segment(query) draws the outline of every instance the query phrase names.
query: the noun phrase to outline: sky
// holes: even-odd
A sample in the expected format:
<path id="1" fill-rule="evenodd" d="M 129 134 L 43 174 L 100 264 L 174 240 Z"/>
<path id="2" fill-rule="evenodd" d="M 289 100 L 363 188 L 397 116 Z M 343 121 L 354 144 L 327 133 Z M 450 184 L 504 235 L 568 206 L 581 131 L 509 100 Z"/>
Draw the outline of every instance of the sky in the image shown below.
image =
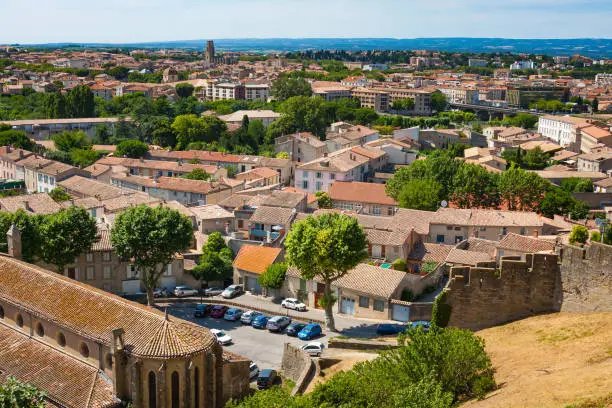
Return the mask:
<path id="1" fill-rule="evenodd" d="M 2 21 L 0 25 L 0 43 L 104 42 L 111 43 L 231 38 L 252 38 L 379 37 L 402 38 L 429 37 L 573 38 L 612 38 L 612 0 L 323 0 L 104 0 L 97 2 L 82 0 L 2 0 Z"/>

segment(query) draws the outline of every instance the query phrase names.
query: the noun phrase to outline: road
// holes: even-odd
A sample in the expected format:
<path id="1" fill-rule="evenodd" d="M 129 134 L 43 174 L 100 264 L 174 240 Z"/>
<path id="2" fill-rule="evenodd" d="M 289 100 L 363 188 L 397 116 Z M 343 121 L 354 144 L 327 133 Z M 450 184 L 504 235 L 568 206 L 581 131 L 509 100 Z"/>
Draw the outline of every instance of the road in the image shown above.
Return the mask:
<path id="1" fill-rule="evenodd" d="M 193 315 L 195 304 L 182 304 L 167 307 L 168 313 L 179 318 L 194 322 L 210 329 L 217 329 L 222 330 L 232 337 L 234 343 L 225 347 L 230 351 L 248 358 L 255 362 L 261 369 L 267 368 L 280 369 L 283 351 L 284 343 L 288 342 L 298 345 L 309 343 L 283 334 L 272 333 L 267 330 L 256 329 L 250 326 L 242 324 L 238 322 L 229 322 L 222 319 L 217 319 L 208 317 L 202 318 L 194 318 Z M 327 344 L 329 338 L 338 334 L 324 334 L 324 336 L 315 340 Z"/>

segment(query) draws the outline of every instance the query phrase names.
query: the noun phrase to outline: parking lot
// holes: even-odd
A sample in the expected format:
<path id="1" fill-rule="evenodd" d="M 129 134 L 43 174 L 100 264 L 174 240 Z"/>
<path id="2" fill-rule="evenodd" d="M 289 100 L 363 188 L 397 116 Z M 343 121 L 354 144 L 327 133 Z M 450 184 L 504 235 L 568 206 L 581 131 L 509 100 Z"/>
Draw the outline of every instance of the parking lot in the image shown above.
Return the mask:
<path id="1" fill-rule="evenodd" d="M 300 345 L 306 344 L 309 342 L 300 340 L 296 337 L 287 336 L 286 334 L 274 333 L 264 329 L 257 329 L 239 322 L 231 322 L 220 319 L 208 317 L 202 318 L 194 318 L 193 313 L 195 308 L 195 304 L 182 304 L 168 307 L 168 313 L 177 317 L 194 322 L 210 329 L 217 329 L 222 330 L 227 334 L 232 337 L 233 343 L 228 346 L 224 346 L 230 351 L 248 358 L 255 362 L 262 369 L 267 368 L 280 369 L 284 344 L 288 342 L 293 344 Z M 321 342 L 326 345 L 330 336 L 332 337 L 336 334 L 328 334 L 324 331 L 323 336 L 313 340 Z"/>

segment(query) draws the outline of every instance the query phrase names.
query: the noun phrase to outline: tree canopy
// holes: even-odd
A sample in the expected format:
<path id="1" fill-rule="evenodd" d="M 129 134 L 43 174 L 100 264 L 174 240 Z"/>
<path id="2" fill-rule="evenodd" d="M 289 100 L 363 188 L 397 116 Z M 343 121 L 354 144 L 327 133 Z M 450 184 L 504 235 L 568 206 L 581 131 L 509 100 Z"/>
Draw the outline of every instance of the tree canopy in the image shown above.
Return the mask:
<path id="1" fill-rule="evenodd" d="M 123 258 L 132 259 L 147 292 L 147 300 L 149 305 L 154 304 L 153 291 L 167 266 L 174 258 L 177 253 L 181 253 L 188 248 L 193 238 L 193 228 L 190 220 L 178 212 L 167 207 L 150 207 L 143 204 L 126 210 L 117 217 L 111 231 L 111 243 L 117 255 Z"/>
<path id="2" fill-rule="evenodd" d="M 304 78 L 293 78 L 283 75 L 274 82 L 270 93 L 279 100 L 285 100 L 295 96 L 305 96 L 310 97 L 312 94 L 312 87 Z"/>
<path id="3" fill-rule="evenodd" d="M 284 283 L 287 270 L 287 265 L 284 263 L 273 263 L 267 267 L 265 272 L 258 277 L 258 282 L 262 287 L 270 289 L 280 289 Z"/>
<path id="4" fill-rule="evenodd" d="M 138 140 L 124 140 L 117 145 L 114 155 L 117 157 L 140 158 L 144 157 L 147 153 L 150 147 L 145 143 Z"/>
<path id="5" fill-rule="evenodd" d="M 220 232 L 213 232 L 208 237 L 207 241 L 202 248 L 202 254 L 198 264 L 192 272 L 194 276 L 201 281 L 211 282 L 216 281 L 222 281 L 231 276 L 233 269 L 232 265 L 233 255 L 222 236 Z"/>
<path id="6" fill-rule="evenodd" d="M 325 293 L 322 300 L 326 318 L 326 325 L 329 330 L 335 330 L 332 306 L 336 300 L 331 291 L 331 284 L 338 279 L 345 275 L 368 256 L 366 249 L 366 237 L 362 228 L 354 217 L 350 217 L 336 213 L 327 213 L 315 217 L 311 216 L 294 224 L 286 239 L 285 243 L 288 263 L 298 269 L 302 277 L 309 280 L 316 279 L 322 281 L 325 285 Z"/>
<path id="7" fill-rule="evenodd" d="M 4 383 L 0 384 L 0 407 L 11 408 L 44 408 L 46 405 L 45 399 L 46 393 L 37 389 L 37 388 L 30 384 L 22 382 L 13 377 L 8 377 Z"/>

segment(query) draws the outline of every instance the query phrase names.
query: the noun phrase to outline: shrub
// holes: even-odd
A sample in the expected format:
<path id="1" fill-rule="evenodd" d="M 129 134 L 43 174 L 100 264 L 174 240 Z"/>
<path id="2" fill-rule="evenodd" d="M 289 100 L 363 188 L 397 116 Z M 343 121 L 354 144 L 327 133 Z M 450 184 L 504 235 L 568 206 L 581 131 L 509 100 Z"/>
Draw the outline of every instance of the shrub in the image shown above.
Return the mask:
<path id="1" fill-rule="evenodd" d="M 398 258 L 400 259 L 396 259 L 392 264 L 393 269 L 400 271 L 407 271 L 407 263 L 404 259 Z"/>
<path id="2" fill-rule="evenodd" d="M 429 261 L 431 262 L 426 262 L 422 264 L 422 271 L 428 274 L 433 272 L 436 268 L 438 265 L 438 263 L 437 262 Z"/>
<path id="3" fill-rule="evenodd" d="M 412 291 L 408 288 L 404 288 L 402 291 L 401 298 L 402 301 L 409 302 L 413 300 L 414 300 L 414 295 Z"/>
<path id="4" fill-rule="evenodd" d="M 432 312 L 432 317 L 431 321 L 432 325 L 439 327 L 446 327 L 448 324 L 452 310 L 451 306 L 446 303 L 447 291 L 442 291 L 436 298 L 433 303 Z"/>
<path id="5" fill-rule="evenodd" d="M 591 235 L 591 239 L 590 237 L 591 242 L 601 242 L 601 233 L 597 231 L 594 231 Z"/>
<path id="6" fill-rule="evenodd" d="M 577 225 L 575 226 L 574 226 L 570 234 L 569 239 L 570 244 L 574 245 L 577 244 L 585 244 L 588 238 L 589 234 L 588 230 L 585 226 Z"/>

